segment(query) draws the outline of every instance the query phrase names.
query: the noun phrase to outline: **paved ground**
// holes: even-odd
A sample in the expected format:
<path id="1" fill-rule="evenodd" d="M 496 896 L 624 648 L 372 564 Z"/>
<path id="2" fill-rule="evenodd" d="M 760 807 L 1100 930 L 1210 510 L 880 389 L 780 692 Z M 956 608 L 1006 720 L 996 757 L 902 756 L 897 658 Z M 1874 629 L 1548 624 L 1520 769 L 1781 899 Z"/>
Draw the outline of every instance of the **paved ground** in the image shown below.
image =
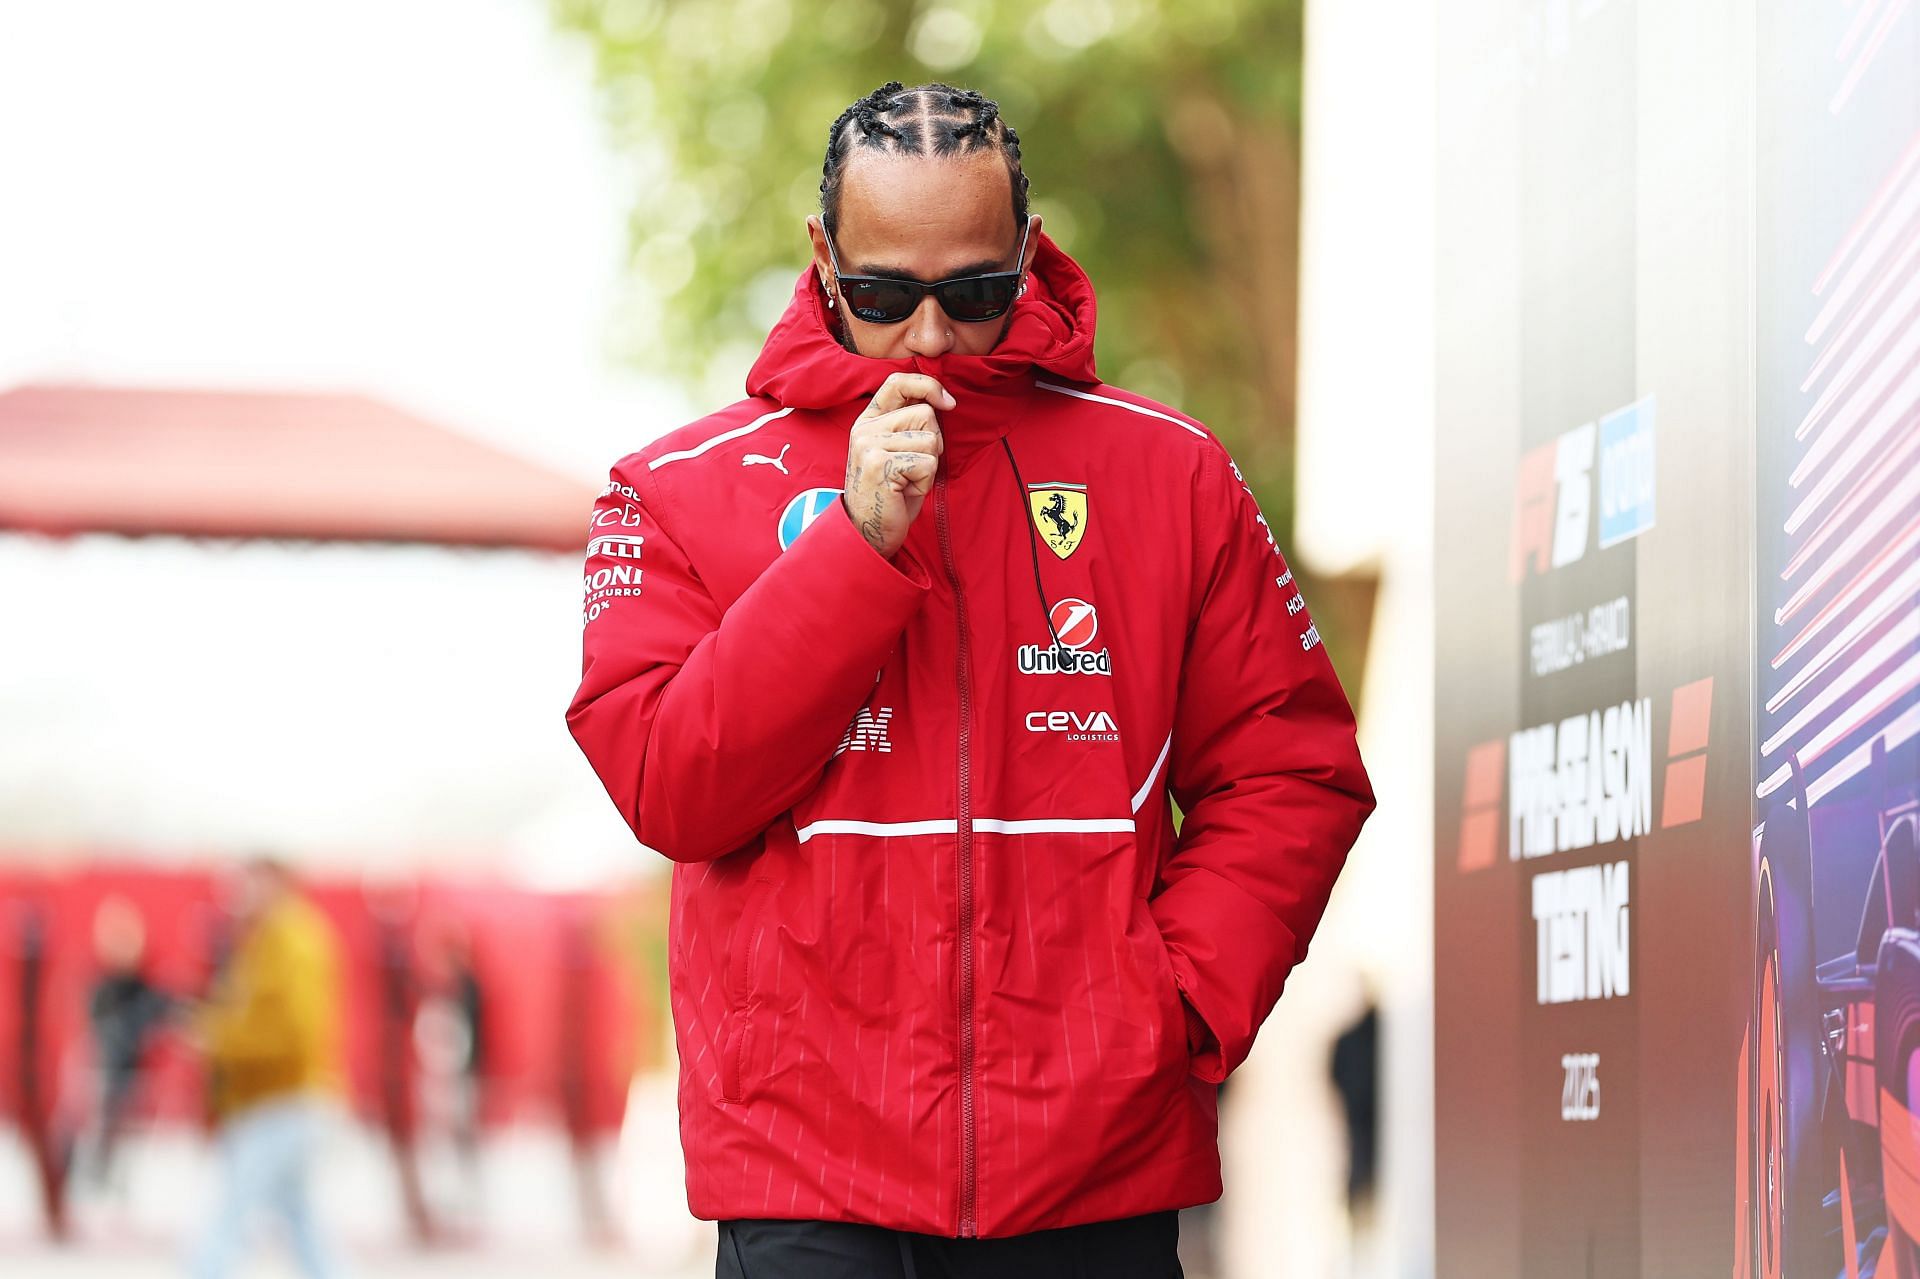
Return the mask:
<path id="1" fill-rule="evenodd" d="M 376 1135 L 358 1124 L 339 1124 L 322 1166 L 318 1199 L 352 1279 L 712 1279 L 714 1226 L 686 1214 L 682 1168 L 670 1108 L 661 1098 L 637 1098 L 626 1133 L 603 1151 L 592 1177 L 621 1239 L 610 1247 L 592 1247 L 579 1191 L 580 1175 L 561 1136 L 547 1129 L 511 1130 L 488 1139 L 477 1168 L 464 1168 L 450 1150 L 424 1152 L 421 1175 L 442 1216 L 468 1243 L 422 1251 L 409 1245 L 391 1155 Z M 110 1185 L 79 1184 L 73 1206 L 77 1242 L 61 1249 L 43 1245 L 29 1161 L 9 1130 L 0 1129 L 0 1279 L 183 1279 L 182 1259 L 200 1233 L 219 1185 L 219 1166 L 212 1147 L 196 1132 L 147 1133 L 130 1144 Z M 1183 1213 L 1182 1248 L 1188 1279 L 1209 1279 L 1198 1258 L 1203 1222 Z M 290 1276 L 296 1273 L 267 1240 L 246 1278 Z"/>
<path id="2" fill-rule="evenodd" d="M 689 1217 L 670 1114 L 655 1103 L 639 1106 L 623 1139 L 602 1149 L 592 1174 L 606 1217 L 619 1223 L 619 1243 L 595 1248 L 580 1194 L 582 1177 L 563 1138 L 549 1127 L 498 1132 L 485 1143 L 477 1167 L 465 1167 L 450 1149 L 422 1151 L 422 1179 L 440 1218 L 462 1242 L 424 1251 L 410 1245 L 393 1160 L 383 1140 L 361 1124 L 337 1124 L 320 1168 L 317 1201 L 351 1279 L 601 1279 L 711 1279 L 714 1226 Z M 42 1244 L 37 1192 L 26 1154 L 11 1131 L 0 1127 L 0 1279 L 181 1279 L 183 1258 L 202 1231 L 220 1184 L 219 1160 L 201 1133 L 145 1132 L 129 1142 L 108 1185 L 77 1181 L 72 1206 L 75 1242 L 59 1249 Z M 249 1276 L 293 1275 L 267 1236 Z"/>
<path id="3" fill-rule="evenodd" d="M 712 1262 L 671 1271 L 648 1268 L 631 1257 L 473 1254 L 453 1253 L 355 1256 L 349 1279 L 560 1279 L 712 1279 Z M 181 1279 L 183 1272 L 171 1259 L 104 1250 L 17 1253 L 0 1248 L 0 1272 L 12 1279 Z M 281 1258 L 264 1256 L 244 1274 L 247 1279 L 279 1279 L 297 1274 Z"/>
<path id="4" fill-rule="evenodd" d="M 355 1250 L 348 1279 L 553 1279 L 712 1279 L 713 1265 L 710 1255 L 673 1269 L 636 1255 L 576 1253 L 449 1250 L 435 1253 L 397 1253 L 374 1248 Z M 0 1273 L 11 1279 L 181 1279 L 184 1271 L 164 1250 L 97 1246 L 82 1250 L 13 1250 L 0 1245 Z M 248 1279 L 290 1279 L 297 1274 L 281 1257 L 263 1254 L 243 1275 Z M 1190 1259 L 1186 1267 L 1186 1279 L 1209 1279 Z"/>

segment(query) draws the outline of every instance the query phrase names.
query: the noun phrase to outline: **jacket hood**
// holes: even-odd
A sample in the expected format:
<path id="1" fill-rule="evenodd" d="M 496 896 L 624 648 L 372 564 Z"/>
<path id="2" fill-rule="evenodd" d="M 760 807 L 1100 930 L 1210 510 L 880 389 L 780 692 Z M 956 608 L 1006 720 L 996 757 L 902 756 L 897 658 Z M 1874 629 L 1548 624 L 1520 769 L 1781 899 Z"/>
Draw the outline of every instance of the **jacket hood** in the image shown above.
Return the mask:
<path id="1" fill-rule="evenodd" d="M 905 371 L 932 375 L 954 395 L 958 407 L 940 413 L 941 428 L 950 454 L 957 446 L 963 453 L 998 438 L 1012 425 L 1008 397 L 1026 390 L 1039 372 L 1075 382 L 1095 382 L 1094 342 L 1096 307 L 1092 285 L 1082 268 L 1043 229 L 1037 233 L 1027 291 L 1016 299 L 1002 340 L 986 354 L 884 359 L 858 355 L 839 344 L 811 261 L 799 275 L 789 305 L 768 336 L 744 384 L 748 395 L 770 397 L 784 406 L 802 409 L 825 409 L 868 399 L 892 372 Z"/>

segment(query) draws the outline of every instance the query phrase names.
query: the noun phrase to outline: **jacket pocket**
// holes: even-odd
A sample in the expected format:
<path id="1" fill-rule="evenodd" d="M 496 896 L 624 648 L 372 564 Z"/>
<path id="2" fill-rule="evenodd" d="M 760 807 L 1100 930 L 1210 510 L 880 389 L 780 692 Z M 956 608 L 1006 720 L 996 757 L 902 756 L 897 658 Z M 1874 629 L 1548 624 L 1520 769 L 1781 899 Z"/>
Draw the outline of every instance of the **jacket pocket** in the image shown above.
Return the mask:
<path id="1" fill-rule="evenodd" d="M 1165 1063 L 1189 1063 L 1191 1054 L 1188 1048 L 1185 1011 L 1164 938 L 1146 907 L 1145 898 L 1138 900 L 1141 928 L 1147 936 L 1146 947 L 1149 953 L 1147 975 L 1151 984 L 1160 1036 L 1159 1060 Z"/>
<path id="2" fill-rule="evenodd" d="M 749 1065 L 754 1038 L 753 1016 L 760 992 L 758 982 L 759 958 L 770 924 L 768 907 L 776 887 L 772 880 L 764 877 L 754 880 L 728 950 L 723 986 L 729 999 L 718 1059 L 722 1101 L 742 1102 L 751 1076 Z"/>

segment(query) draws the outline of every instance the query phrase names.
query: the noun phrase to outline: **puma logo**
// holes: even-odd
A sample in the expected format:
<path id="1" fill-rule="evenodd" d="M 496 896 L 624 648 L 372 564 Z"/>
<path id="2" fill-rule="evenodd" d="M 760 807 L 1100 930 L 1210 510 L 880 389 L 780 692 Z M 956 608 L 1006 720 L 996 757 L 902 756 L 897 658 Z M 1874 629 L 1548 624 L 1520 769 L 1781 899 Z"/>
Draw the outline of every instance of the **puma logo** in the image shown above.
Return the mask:
<path id="1" fill-rule="evenodd" d="M 743 456 L 742 461 L 743 466 L 759 463 L 775 466 L 783 474 L 790 474 L 783 460 L 787 451 L 791 446 L 790 442 L 782 447 L 778 456 L 771 456 L 755 453 L 748 453 Z"/>

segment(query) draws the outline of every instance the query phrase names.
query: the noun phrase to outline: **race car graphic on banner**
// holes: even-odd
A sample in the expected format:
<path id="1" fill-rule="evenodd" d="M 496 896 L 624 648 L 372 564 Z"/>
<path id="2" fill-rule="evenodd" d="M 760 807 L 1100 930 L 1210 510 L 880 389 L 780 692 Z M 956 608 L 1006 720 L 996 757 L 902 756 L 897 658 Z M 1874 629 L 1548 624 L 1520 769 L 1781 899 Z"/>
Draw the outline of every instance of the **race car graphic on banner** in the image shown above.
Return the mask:
<path id="1" fill-rule="evenodd" d="M 1920 1098 L 1920 851 L 1914 838 L 1920 801 L 1920 86 L 1920 35 L 1863 12 L 1840 24 L 1818 6 L 1785 6 L 1761 19 L 1761 57 L 1797 70 L 1760 108 L 1758 324 L 1759 356 L 1754 704 L 1753 957 L 1749 1026 L 1737 1066 L 1736 1277 L 1920 1275 L 1920 1134 L 1913 1111 Z M 1882 59 L 1906 68 L 1905 77 L 1871 74 Z"/>

